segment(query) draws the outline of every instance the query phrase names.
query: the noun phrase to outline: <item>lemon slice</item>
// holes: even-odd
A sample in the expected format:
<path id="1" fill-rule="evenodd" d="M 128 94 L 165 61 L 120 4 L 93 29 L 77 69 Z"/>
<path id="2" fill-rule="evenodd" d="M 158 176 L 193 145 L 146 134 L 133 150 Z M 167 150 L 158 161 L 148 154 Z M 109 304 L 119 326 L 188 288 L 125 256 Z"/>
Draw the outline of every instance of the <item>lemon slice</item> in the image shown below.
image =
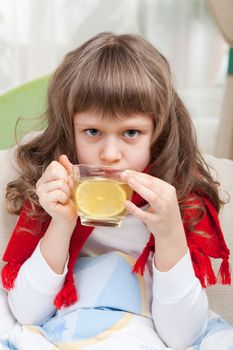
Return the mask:
<path id="1" fill-rule="evenodd" d="M 98 178 L 98 179 L 85 180 L 78 185 L 76 192 L 76 202 L 79 208 L 83 213 L 88 215 L 94 218 L 103 218 L 112 217 L 117 215 L 124 211 L 124 202 L 126 199 L 126 195 L 125 191 L 121 188 L 120 184 L 116 180 L 102 179 Z"/>

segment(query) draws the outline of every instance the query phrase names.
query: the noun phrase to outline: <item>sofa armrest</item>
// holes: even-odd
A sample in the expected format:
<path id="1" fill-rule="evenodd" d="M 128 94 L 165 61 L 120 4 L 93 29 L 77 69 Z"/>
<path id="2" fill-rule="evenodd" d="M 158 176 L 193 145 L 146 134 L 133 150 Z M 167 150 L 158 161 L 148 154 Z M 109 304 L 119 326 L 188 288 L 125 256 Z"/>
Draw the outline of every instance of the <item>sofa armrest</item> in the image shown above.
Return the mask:
<path id="1" fill-rule="evenodd" d="M 205 155 L 204 157 L 207 163 L 212 167 L 211 172 L 213 176 L 220 184 L 220 192 L 221 198 L 229 201 L 221 209 L 219 214 L 221 225 L 224 235 L 224 237 L 229 248 L 231 250 L 230 261 L 231 266 L 233 266 L 233 196 L 233 161 L 227 159 L 217 158 L 210 155 Z M 231 323 L 233 324 L 233 286 L 226 286 L 219 285 L 207 288 L 207 293 L 209 300 L 211 309 L 222 316 Z M 212 260 L 215 271 L 219 269 L 220 261 Z"/>
<path id="2" fill-rule="evenodd" d="M 1 255 L 0 264 L 0 269 L 3 264 L 2 260 L 2 256 L 8 241 L 17 221 L 17 216 L 11 214 L 7 212 L 5 200 L 6 187 L 9 182 L 15 179 L 20 175 L 15 165 L 14 156 L 16 147 L 9 150 L 0 150 L 0 164 L 2 165 L 2 169 L 0 175 L 0 257 Z"/>

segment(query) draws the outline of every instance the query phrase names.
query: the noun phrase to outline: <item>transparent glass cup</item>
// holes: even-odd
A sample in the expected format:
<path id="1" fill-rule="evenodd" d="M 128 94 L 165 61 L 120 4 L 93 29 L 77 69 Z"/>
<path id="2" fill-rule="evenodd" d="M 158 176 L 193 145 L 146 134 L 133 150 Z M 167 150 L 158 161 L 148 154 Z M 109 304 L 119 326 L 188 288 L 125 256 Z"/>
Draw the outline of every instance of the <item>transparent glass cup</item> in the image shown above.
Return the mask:
<path id="1" fill-rule="evenodd" d="M 88 226 L 105 226 L 116 227 L 120 226 L 122 219 L 127 215 L 127 211 L 124 206 L 125 200 L 131 200 L 132 194 L 132 190 L 126 182 L 122 180 L 120 174 L 127 169 L 115 169 L 110 166 L 100 166 L 81 164 L 77 165 L 74 165 L 73 172 L 75 187 L 74 195 L 77 211 L 82 224 Z"/>

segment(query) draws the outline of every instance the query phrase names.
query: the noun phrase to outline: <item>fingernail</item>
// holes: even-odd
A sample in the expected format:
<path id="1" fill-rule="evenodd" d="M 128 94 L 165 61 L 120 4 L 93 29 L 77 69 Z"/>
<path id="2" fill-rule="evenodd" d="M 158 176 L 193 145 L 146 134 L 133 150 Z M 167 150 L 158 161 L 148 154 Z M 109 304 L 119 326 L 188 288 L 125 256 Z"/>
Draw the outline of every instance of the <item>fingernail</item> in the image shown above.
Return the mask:
<path id="1" fill-rule="evenodd" d="M 132 178 L 131 177 L 128 181 L 128 184 L 133 186 L 134 184 L 135 186 L 135 180 Z"/>
<path id="2" fill-rule="evenodd" d="M 128 177 L 130 175 L 131 171 L 130 170 L 126 170 L 122 173 L 123 177 Z"/>

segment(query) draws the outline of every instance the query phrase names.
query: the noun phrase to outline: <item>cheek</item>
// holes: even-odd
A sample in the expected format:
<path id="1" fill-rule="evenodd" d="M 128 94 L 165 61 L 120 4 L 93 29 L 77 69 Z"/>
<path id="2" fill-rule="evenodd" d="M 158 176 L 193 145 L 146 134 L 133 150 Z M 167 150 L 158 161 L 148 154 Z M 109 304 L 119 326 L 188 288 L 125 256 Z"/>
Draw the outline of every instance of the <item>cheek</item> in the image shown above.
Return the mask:
<path id="1" fill-rule="evenodd" d="M 147 143 L 143 145 L 137 149 L 134 149 L 132 153 L 131 152 L 130 157 L 129 159 L 131 167 L 135 170 L 140 172 L 144 170 L 147 165 L 149 164 L 150 160 L 150 148 Z"/>
<path id="2" fill-rule="evenodd" d="M 76 155 L 79 163 L 83 163 L 83 159 L 85 156 L 85 152 L 86 154 L 85 149 L 86 149 L 85 147 L 80 140 L 78 140 L 80 141 L 76 140 Z"/>
<path id="3" fill-rule="evenodd" d="M 76 155 L 79 163 L 92 163 L 96 158 L 96 152 L 95 154 L 96 149 L 92 147 L 91 147 L 81 140 L 79 139 L 80 140 L 76 140 Z"/>

